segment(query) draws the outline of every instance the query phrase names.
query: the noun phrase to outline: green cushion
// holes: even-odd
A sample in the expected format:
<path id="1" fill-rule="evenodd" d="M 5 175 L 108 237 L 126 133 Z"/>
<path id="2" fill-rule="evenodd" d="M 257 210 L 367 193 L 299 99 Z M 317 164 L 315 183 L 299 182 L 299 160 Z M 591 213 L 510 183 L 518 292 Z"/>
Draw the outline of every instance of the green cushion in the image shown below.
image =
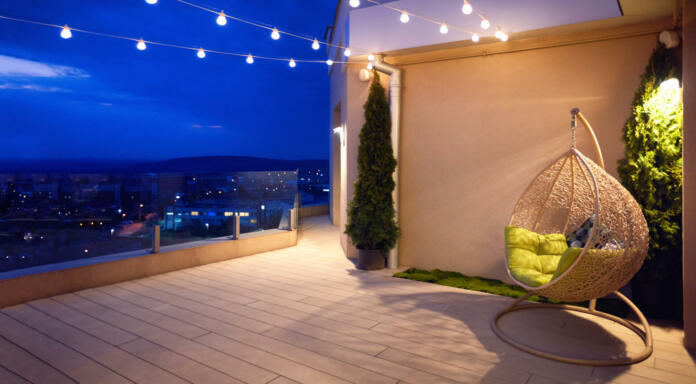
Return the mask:
<path id="1" fill-rule="evenodd" d="M 552 279 L 555 279 L 568 269 L 573 263 L 582 251 L 582 248 L 573 247 L 569 247 L 562 255 L 558 264 L 557 268 L 553 274 Z"/>
<path id="2" fill-rule="evenodd" d="M 512 226 L 505 227 L 506 251 L 508 266 L 513 277 L 519 281 L 530 286 L 539 286 L 549 282 L 557 268 L 562 254 L 568 249 L 564 234 L 553 234 L 541 235 L 523 228 Z"/>

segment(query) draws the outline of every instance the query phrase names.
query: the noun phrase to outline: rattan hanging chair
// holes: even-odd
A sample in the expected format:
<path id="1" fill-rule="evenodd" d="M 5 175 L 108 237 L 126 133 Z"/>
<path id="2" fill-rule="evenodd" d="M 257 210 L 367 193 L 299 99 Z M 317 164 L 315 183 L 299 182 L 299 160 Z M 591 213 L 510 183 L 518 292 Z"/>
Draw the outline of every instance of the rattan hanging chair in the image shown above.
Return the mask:
<path id="1" fill-rule="evenodd" d="M 577 108 L 571 111 L 572 146 L 569 151 L 538 174 L 524 192 L 516 205 L 509 225 L 531 231 L 540 235 L 559 234 L 569 236 L 592 217 L 593 223 L 585 244 L 569 266 L 561 273 L 557 270 L 550 281 L 534 286 L 520 280 L 506 260 L 507 271 L 512 279 L 527 290 L 528 294 L 514 302 L 511 306 L 496 315 L 491 324 L 494 331 L 501 339 L 518 348 L 541 357 L 563 362 L 587 365 L 619 365 L 635 363 L 646 359 L 652 352 L 652 334 L 646 319 L 637 307 L 618 290 L 628 282 L 640 268 L 647 254 L 648 244 L 648 228 L 640 206 L 625 188 L 605 171 L 601 151 L 595 135 L 587 121 Z M 592 360 L 555 355 L 516 341 L 501 330 L 498 326 L 499 319 L 508 313 L 530 308 L 555 308 L 590 313 L 613 321 L 630 329 L 643 339 L 646 347 L 636 355 L 607 360 L 600 359 Z M 627 320 L 595 310 L 596 299 L 614 293 L 633 310 L 642 324 L 642 329 Z M 600 166 L 580 153 L 575 146 L 575 134 L 576 118 L 581 120 L 589 132 L 595 145 Z M 533 294 L 567 302 L 590 301 L 589 308 L 560 304 L 524 302 Z"/>

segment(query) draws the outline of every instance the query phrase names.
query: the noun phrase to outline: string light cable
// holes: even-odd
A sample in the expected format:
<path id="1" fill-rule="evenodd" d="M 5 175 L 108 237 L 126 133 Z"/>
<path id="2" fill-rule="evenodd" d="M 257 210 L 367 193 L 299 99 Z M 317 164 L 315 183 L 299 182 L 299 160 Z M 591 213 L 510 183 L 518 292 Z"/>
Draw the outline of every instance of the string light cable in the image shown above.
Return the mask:
<path id="1" fill-rule="evenodd" d="M 178 3 L 211 13 L 216 15 L 220 18 L 228 19 L 236 21 L 259 28 L 271 31 L 273 39 L 278 40 L 282 34 L 283 35 L 307 41 L 311 43 L 314 50 L 317 50 L 316 45 L 323 45 L 345 50 L 347 49 L 364 52 L 366 54 L 370 52 L 370 50 L 351 46 L 351 47 L 320 40 L 315 37 L 289 31 L 264 22 L 255 21 L 227 14 L 222 9 L 210 8 L 210 6 L 204 6 L 185 0 L 174 0 Z"/>
<path id="2" fill-rule="evenodd" d="M 137 38 L 126 36 L 78 28 L 71 27 L 67 25 L 60 25 L 22 18 L 0 15 L 0 20 L 5 20 L 60 29 L 60 36 L 65 39 L 72 38 L 72 32 L 87 34 L 95 36 L 134 42 L 138 50 L 143 51 L 149 45 L 180 49 L 196 52 L 199 58 L 204 58 L 206 53 L 225 55 L 245 58 L 249 64 L 249 62 L 253 63 L 255 59 L 274 61 L 286 62 L 290 64 L 301 63 L 321 63 L 331 65 L 335 63 L 349 63 L 346 61 L 323 60 L 309 59 L 300 59 L 280 57 L 252 55 L 251 53 L 240 53 L 199 47 L 195 47 L 166 42 L 147 40 L 141 37 Z"/>
<path id="3" fill-rule="evenodd" d="M 402 8 L 375 0 L 364 0 L 375 5 L 400 13 L 400 19 L 402 23 L 407 23 L 413 17 L 439 26 L 440 33 L 445 34 L 451 29 L 470 34 L 473 42 L 478 42 L 480 38 L 479 33 L 465 28 L 448 24 L 442 20 L 438 20 L 433 18 L 409 11 Z M 475 13 L 481 20 L 480 27 L 486 31 L 491 25 L 491 21 L 487 17 L 472 6 L 470 1 L 466 0 L 461 10 L 466 14 Z M 496 37 L 503 41 L 507 41 L 509 36 L 502 29 L 498 28 L 496 32 Z"/>

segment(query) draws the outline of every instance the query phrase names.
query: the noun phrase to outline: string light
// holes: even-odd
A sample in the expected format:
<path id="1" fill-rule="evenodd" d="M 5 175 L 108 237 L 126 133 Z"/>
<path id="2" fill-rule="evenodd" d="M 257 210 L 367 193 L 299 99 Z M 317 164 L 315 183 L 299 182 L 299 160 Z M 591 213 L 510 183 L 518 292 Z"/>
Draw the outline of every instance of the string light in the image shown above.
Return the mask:
<path id="1" fill-rule="evenodd" d="M 480 38 L 480 36 L 476 33 L 475 33 L 471 36 L 471 40 L 475 43 L 479 42 Z"/>
<path id="2" fill-rule="evenodd" d="M 320 45 L 317 39 L 315 38 L 312 44 L 312 49 L 317 50 L 321 49 L 320 48 Z"/>
<path id="3" fill-rule="evenodd" d="M 368 70 L 372 70 L 374 66 L 373 65 L 371 62 L 369 62 L 366 67 Z"/>
<path id="4" fill-rule="evenodd" d="M 465 0 L 462 7 L 462 13 L 466 15 L 470 15 L 473 11 L 473 7 L 472 6 L 468 0 Z"/>
<path id="5" fill-rule="evenodd" d="M 371 53 L 370 53 L 367 58 L 369 62 L 370 61 L 371 62 L 375 60 L 375 56 Z"/>
<path id="6" fill-rule="evenodd" d="M 227 23 L 227 18 L 223 10 L 219 14 L 219 15 L 216 20 L 217 24 L 221 26 L 225 26 Z"/>
<path id="7" fill-rule="evenodd" d="M 252 56 L 248 53 L 241 53 L 226 51 L 198 48 L 167 42 L 160 42 L 149 40 L 145 41 L 144 39 L 89 30 L 82 29 L 37 21 L 26 19 L 7 16 L 0 14 L 0 21 L 4 20 L 48 27 L 60 29 L 60 34 L 62 38 L 68 38 L 72 37 L 72 32 L 78 32 L 104 38 L 115 39 L 133 42 L 139 50 L 143 44 L 147 49 L 147 45 L 155 45 L 164 47 L 173 48 L 196 52 L 198 57 L 203 58 L 209 53 L 246 58 L 250 56 L 254 59 L 260 59 L 272 61 L 281 61 L 288 62 L 291 60 L 297 63 L 303 62 L 308 63 L 323 63 L 329 65 L 336 63 L 347 63 L 347 61 L 341 61 L 308 59 L 302 60 L 290 59 L 282 57 L 262 56 Z"/>
<path id="8" fill-rule="evenodd" d="M 296 66 L 296 61 L 295 63 L 294 59 L 291 59 L 289 63 L 289 65 L 291 68 L 295 68 Z"/>
<path id="9" fill-rule="evenodd" d="M 446 34 L 448 33 L 448 29 L 447 25 L 443 23 L 440 27 L 440 33 L 442 34 Z"/>
<path id="10" fill-rule="evenodd" d="M 146 2 L 147 3 L 151 5 L 153 5 L 157 3 L 159 1 L 157 0 L 145 0 Z"/>
<path id="11" fill-rule="evenodd" d="M 356 8 L 360 6 L 360 0 L 350 0 L 349 3 L 351 7 Z"/>
<path id="12" fill-rule="evenodd" d="M 246 59 L 246 61 L 248 64 L 252 64 L 254 63 L 254 59 L 252 55 L 250 54 L 249 54 Z"/>
<path id="13" fill-rule="evenodd" d="M 145 41 L 141 38 L 138 42 L 136 46 L 138 50 L 143 51 L 146 49 L 146 45 Z"/>
<path id="14" fill-rule="evenodd" d="M 410 17 L 408 13 L 404 11 L 401 13 L 400 20 L 403 23 L 408 23 L 410 19 Z"/>
<path id="15" fill-rule="evenodd" d="M 259 28 L 279 32 L 276 34 L 272 32 L 272 36 L 278 36 L 273 40 L 277 40 L 281 34 L 290 36 L 296 38 L 306 40 L 313 43 L 314 39 L 320 44 L 341 49 L 347 48 L 347 46 L 340 45 L 325 41 L 320 41 L 314 38 L 307 37 L 306 35 L 294 33 L 284 30 L 280 30 L 276 27 L 269 27 L 267 23 L 250 20 L 226 14 L 225 13 L 225 18 L 243 23 Z M 179 3 L 185 5 L 195 8 L 218 15 L 220 15 L 220 11 L 216 9 L 212 9 L 186 0 L 173 0 Z M 369 50 L 363 49 L 359 49 L 366 52 Z M 372 1 L 374 0 L 367 0 Z"/>
<path id="16" fill-rule="evenodd" d="M 63 39 L 70 39 L 72 36 L 72 34 L 70 29 L 66 24 L 62 29 L 60 35 Z"/>
<path id="17" fill-rule="evenodd" d="M 509 37 L 508 34 L 505 33 L 504 32 L 500 38 L 501 41 L 505 42 L 507 41 Z"/>
<path id="18" fill-rule="evenodd" d="M 344 56 L 346 57 L 350 57 L 352 53 L 350 49 L 348 48 L 347 47 L 344 51 Z"/>
<path id="19" fill-rule="evenodd" d="M 274 40 L 278 40 L 280 38 L 280 34 L 277 28 L 273 28 L 271 35 L 272 39 Z"/>
<path id="20" fill-rule="evenodd" d="M 490 23 L 488 19 L 484 18 L 482 18 L 480 25 L 482 29 L 486 30 L 490 27 Z"/>

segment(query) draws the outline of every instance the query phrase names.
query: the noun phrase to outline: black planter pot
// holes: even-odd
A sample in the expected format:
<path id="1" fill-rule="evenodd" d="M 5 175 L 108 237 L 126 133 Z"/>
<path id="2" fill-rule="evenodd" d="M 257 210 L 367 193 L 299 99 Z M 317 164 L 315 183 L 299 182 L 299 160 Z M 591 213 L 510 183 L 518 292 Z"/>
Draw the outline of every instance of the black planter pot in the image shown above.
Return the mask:
<path id="1" fill-rule="evenodd" d="M 383 252 L 379 250 L 366 250 L 358 249 L 358 263 L 357 268 L 363 270 L 376 270 L 383 269 L 385 266 L 386 259 Z"/>
<path id="2" fill-rule="evenodd" d="M 682 321 L 683 311 L 683 305 L 680 287 L 673 284 L 650 282 L 644 282 L 633 281 L 631 284 L 632 295 L 635 303 L 647 318 L 660 319 L 665 319 L 678 321 Z"/>

